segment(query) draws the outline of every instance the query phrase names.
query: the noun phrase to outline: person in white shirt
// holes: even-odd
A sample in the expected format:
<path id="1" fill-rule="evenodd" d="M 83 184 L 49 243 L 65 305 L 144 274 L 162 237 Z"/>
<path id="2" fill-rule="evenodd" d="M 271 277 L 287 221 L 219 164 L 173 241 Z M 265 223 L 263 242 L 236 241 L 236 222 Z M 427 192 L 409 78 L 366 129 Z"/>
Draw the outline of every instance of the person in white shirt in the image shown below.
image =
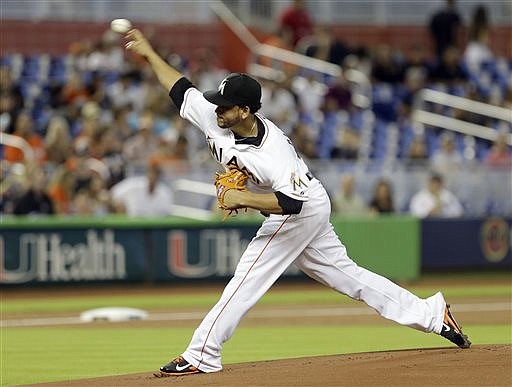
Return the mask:
<path id="1" fill-rule="evenodd" d="M 155 164 L 149 164 L 146 175 L 129 177 L 112 187 L 112 195 L 114 200 L 120 202 L 125 206 L 126 212 L 129 216 L 167 216 L 172 214 L 173 193 L 171 189 L 160 180 L 161 172 L 160 168 Z"/>
<path id="2" fill-rule="evenodd" d="M 448 174 L 457 172 L 462 168 L 463 162 L 463 158 L 456 148 L 455 139 L 453 133 L 444 133 L 441 137 L 441 146 L 432 154 L 431 164 L 434 171 L 440 174 Z"/>
<path id="3" fill-rule="evenodd" d="M 159 148 L 159 139 L 155 132 L 155 123 L 154 112 L 147 110 L 141 113 L 138 119 L 136 133 L 124 142 L 122 151 L 124 159 L 133 163 L 144 165 Z"/>
<path id="4" fill-rule="evenodd" d="M 333 199 L 334 211 L 337 215 L 348 217 L 354 216 L 353 217 L 369 216 L 369 211 L 363 199 L 356 191 L 356 184 L 355 177 L 352 173 L 348 173 L 342 176 L 340 191 L 335 194 Z"/>
<path id="5" fill-rule="evenodd" d="M 463 208 L 456 196 L 451 192 L 444 188 L 444 182 L 442 176 L 434 173 L 429 180 L 427 188 L 421 190 L 412 197 L 410 205 L 410 212 L 412 215 L 420 218 L 435 217 L 451 218 L 458 217 L 463 215 Z"/>
<path id="6" fill-rule="evenodd" d="M 289 135 L 298 122 L 298 117 L 295 100 L 293 94 L 277 80 L 262 80 L 262 90 L 261 105 L 262 103 L 261 113 L 276 123 L 285 134 Z"/>

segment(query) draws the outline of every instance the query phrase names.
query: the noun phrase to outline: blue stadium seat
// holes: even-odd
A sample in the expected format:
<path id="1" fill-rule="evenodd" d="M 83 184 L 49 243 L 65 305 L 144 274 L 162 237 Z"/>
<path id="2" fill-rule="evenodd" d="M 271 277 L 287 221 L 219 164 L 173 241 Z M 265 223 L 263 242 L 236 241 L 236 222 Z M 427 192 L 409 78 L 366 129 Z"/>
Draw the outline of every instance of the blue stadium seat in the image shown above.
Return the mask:
<path id="1" fill-rule="evenodd" d="M 396 107 L 397 99 L 395 94 L 396 92 L 392 84 L 384 83 L 379 83 L 372 86 L 372 110 L 375 114 L 376 118 L 388 122 L 395 121 L 397 117 Z"/>

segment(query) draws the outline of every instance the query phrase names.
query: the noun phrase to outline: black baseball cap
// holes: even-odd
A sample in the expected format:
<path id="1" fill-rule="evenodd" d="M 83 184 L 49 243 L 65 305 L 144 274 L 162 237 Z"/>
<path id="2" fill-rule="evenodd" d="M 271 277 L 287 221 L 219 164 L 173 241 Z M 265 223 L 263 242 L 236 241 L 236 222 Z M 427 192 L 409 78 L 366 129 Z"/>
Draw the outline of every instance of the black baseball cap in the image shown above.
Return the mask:
<path id="1" fill-rule="evenodd" d="M 220 84 L 217 90 L 212 90 L 204 92 L 203 95 L 209 102 L 219 106 L 233 106 L 237 105 L 242 106 L 248 106 L 257 110 L 261 105 L 261 86 L 255 79 L 244 73 L 232 73 L 225 78 Z"/>

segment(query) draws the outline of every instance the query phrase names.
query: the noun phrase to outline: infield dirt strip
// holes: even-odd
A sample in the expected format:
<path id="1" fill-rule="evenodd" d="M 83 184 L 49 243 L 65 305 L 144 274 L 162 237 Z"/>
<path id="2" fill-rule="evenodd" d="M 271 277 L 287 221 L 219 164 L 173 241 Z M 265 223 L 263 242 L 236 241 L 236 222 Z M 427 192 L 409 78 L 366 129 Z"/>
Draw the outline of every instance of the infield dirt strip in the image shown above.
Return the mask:
<path id="1" fill-rule="evenodd" d="M 511 386 L 512 349 L 510 345 L 481 345 L 464 350 L 453 348 L 442 348 L 366 353 L 332 356 L 325 356 L 227 365 L 222 372 L 210 374 L 199 374 L 177 377 L 156 378 L 150 372 L 98 378 L 40 384 L 37 386 L 209 386 L 366 386 Z"/>

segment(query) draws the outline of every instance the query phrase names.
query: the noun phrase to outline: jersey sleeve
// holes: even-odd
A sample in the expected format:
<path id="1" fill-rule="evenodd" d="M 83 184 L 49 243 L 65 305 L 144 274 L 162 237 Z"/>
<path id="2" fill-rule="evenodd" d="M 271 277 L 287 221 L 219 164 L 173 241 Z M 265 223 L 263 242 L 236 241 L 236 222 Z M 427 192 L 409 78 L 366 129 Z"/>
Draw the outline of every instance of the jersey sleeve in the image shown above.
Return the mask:
<path id="1" fill-rule="evenodd" d="M 190 83 L 186 78 L 181 78 L 175 85 L 169 94 L 171 98 L 179 110 L 180 116 L 187 120 L 206 134 L 215 129 L 213 124 L 216 124 L 215 108 L 217 107 L 206 100 L 201 92 Z"/>

